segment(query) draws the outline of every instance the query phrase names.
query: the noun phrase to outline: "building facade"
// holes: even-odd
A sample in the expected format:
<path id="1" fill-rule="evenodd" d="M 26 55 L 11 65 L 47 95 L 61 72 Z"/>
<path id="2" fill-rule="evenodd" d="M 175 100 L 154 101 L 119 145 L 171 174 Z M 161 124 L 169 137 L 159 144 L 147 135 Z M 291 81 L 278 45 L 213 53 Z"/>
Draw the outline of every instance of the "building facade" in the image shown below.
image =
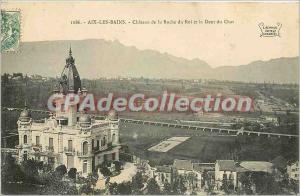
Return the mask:
<path id="1" fill-rule="evenodd" d="M 233 186 L 233 188 L 237 187 L 237 177 L 236 166 L 234 160 L 217 160 L 215 166 L 215 183 L 216 187 L 214 187 L 218 190 L 222 188 L 221 187 L 224 181 L 226 181 Z"/>
<path id="2" fill-rule="evenodd" d="M 19 144 L 17 147 L 20 161 L 28 159 L 36 159 L 50 164 L 54 167 L 64 164 L 68 169 L 72 168 L 76 168 L 78 173 L 83 176 L 93 172 L 98 166 L 105 161 L 119 161 L 119 151 L 120 147 L 119 140 L 119 120 L 116 111 L 110 111 L 104 120 L 98 120 L 93 116 L 89 115 L 84 112 L 79 112 L 78 105 L 72 105 L 66 110 L 61 110 L 50 114 L 49 118 L 47 118 L 39 122 L 34 121 L 31 117 L 30 112 L 26 107 L 21 113 L 18 122 Z M 87 90 L 82 88 L 80 78 L 77 70 L 75 66 L 75 61 L 71 49 L 58 84 L 54 90 L 55 93 L 65 96 L 70 93 L 79 95 L 82 99 L 87 94 Z"/>
<path id="3" fill-rule="evenodd" d="M 299 163 L 298 161 L 296 162 L 291 164 L 287 166 L 287 171 L 289 178 L 294 180 L 299 181 Z"/>

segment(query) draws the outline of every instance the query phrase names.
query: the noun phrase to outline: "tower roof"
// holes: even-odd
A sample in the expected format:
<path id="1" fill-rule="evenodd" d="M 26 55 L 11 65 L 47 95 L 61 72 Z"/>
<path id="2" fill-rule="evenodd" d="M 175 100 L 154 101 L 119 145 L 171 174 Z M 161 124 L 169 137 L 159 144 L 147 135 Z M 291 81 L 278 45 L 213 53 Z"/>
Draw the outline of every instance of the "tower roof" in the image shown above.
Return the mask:
<path id="1" fill-rule="evenodd" d="M 69 55 L 66 60 L 66 65 L 65 65 L 61 75 L 59 83 L 60 85 L 60 92 L 67 94 L 68 92 L 72 92 L 77 93 L 79 88 L 81 88 L 81 82 L 79 74 L 75 65 L 75 60 L 72 55 L 72 51 L 70 46 L 69 53 Z"/>
<path id="2" fill-rule="evenodd" d="M 25 103 L 25 107 L 24 110 L 20 113 L 19 120 L 22 122 L 26 122 L 30 121 L 31 114 L 29 110 L 28 111 L 27 106 Z"/>

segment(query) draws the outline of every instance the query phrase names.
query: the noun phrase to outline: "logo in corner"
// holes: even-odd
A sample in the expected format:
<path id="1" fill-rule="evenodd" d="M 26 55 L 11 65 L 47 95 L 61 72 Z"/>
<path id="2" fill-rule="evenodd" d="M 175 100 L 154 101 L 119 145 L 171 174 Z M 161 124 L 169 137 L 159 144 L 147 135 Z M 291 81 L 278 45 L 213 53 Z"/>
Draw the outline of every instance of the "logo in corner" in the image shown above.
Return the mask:
<path id="1" fill-rule="evenodd" d="M 20 40 L 20 11 L 11 11 L 1 10 L 1 19 L 2 17 L 1 24 L 1 52 L 15 51 L 19 48 Z"/>
<path id="2" fill-rule="evenodd" d="M 282 24 L 280 23 L 275 24 L 277 25 L 266 25 L 262 22 L 260 23 L 258 24 L 260 25 L 258 25 L 261 31 L 260 37 L 278 37 L 276 36 L 280 37 L 280 30 L 282 26 Z"/>

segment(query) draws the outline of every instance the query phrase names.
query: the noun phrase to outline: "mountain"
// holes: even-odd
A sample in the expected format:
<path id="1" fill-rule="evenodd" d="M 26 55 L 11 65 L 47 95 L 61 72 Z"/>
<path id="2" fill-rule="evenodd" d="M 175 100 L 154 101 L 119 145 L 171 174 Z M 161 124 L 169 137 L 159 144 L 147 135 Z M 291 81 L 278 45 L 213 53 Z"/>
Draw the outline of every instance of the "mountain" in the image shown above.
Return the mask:
<path id="1" fill-rule="evenodd" d="M 272 59 L 268 61 L 257 61 L 250 63 L 246 65 L 236 66 L 229 66 L 219 67 L 216 69 L 215 76 L 216 77 L 221 80 L 232 80 L 236 81 L 255 82 L 263 82 L 288 83 L 299 83 L 299 57 L 281 57 L 283 58 Z"/>
<path id="2" fill-rule="evenodd" d="M 135 77 L 158 78 L 172 78 L 195 79 L 204 78 L 250 82 L 262 82 L 266 81 L 270 82 L 289 83 L 298 83 L 299 74 L 298 57 L 282 58 L 275 59 L 268 61 L 257 61 L 246 65 L 236 66 L 229 66 L 213 68 L 203 61 L 198 59 L 189 60 L 184 58 L 176 57 L 166 53 L 162 53 L 152 50 L 140 50 L 132 46 L 126 46 L 117 41 L 96 40 L 59 41 L 26 42 L 21 44 L 20 48 L 18 53 L 6 53 L 2 54 L 2 73 L 6 72 L 10 73 L 19 72 L 30 74 L 37 74 L 45 76 L 56 76 L 60 74 L 63 68 L 70 44 L 71 44 L 77 68 L 82 78 L 117 77 Z"/>

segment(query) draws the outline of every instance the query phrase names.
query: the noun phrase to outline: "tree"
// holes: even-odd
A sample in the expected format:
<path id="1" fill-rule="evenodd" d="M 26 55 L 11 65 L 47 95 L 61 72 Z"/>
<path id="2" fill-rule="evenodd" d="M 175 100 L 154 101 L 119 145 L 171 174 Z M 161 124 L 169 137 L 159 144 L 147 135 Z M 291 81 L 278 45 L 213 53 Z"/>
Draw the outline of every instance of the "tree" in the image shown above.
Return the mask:
<path id="1" fill-rule="evenodd" d="M 69 172 L 68 173 L 68 177 L 75 180 L 76 179 L 77 169 L 75 168 L 70 168 Z"/>
<path id="2" fill-rule="evenodd" d="M 185 193 L 187 189 L 185 186 L 183 177 L 182 176 L 178 176 L 174 182 L 172 186 L 172 190 L 174 194 L 176 194 L 181 195 Z"/>
<path id="3" fill-rule="evenodd" d="M 255 183 L 256 191 L 258 194 L 263 195 L 272 195 L 279 194 L 281 190 L 280 189 L 279 183 L 275 181 L 274 176 L 271 174 L 263 172 L 256 172 L 251 175 L 251 180 Z"/>
<path id="4" fill-rule="evenodd" d="M 117 190 L 118 194 L 123 195 L 127 195 L 132 194 L 132 190 L 130 182 L 124 182 L 119 184 L 118 183 Z"/>
<path id="5" fill-rule="evenodd" d="M 15 158 L 13 158 L 11 154 L 6 155 L 2 164 L 1 171 L 1 181 L 2 183 L 13 182 L 17 182 L 24 181 L 25 177 L 25 173 L 23 172 L 18 164 L 16 164 Z M 5 188 L 5 186 L 1 186 L 4 188 Z"/>
<path id="6" fill-rule="evenodd" d="M 231 181 L 232 180 L 228 180 L 224 178 L 223 177 L 221 189 L 222 190 L 227 194 L 229 194 L 233 189 L 233 185 Z"/>
<path id="7" fill-rule="evenodd" d="M 115 182 L 110 184 L 109 185 L 109 194 L 112 195 L 117 195 L 118 194 L 118 190 L 117 187 L 118 189 L 118 184 Z"/>
<path id="8" fill-rule="evenodd" d="M 58 176 L 62 178 L 67 172 L 67 169 L 65 165 L 58 165 L 60 166 L 56 167 L 55 172 Z"/>
<path id="9" fill-rule="evenodd" d="M 172 191 L 171 190 L 171 186 L 167 181 L 164 185 L 163 192 L 163 194 L 170 195 Z"/>
<path id="10" fill-rule="evenodd" d="M 107 177 L 111 175 L 111 171 L 106 167 L 105 166 L 100 169 L 101 174 L 103 174 L 103 176 Z"/>
<path id="11" fill-rule="evenodd" d="M 137 194 L 141 191 L 140 190 L 144 187 L 143 181 L 143 177 L 141 172 L 137 172 L 137 174 L 136 175 L 132 177 L 132 189 L 136 195 Z"/>
<path id="12" fill-rule="evenodd" d="M 57 175 L 57 173 L 55 172 L 51 174 L 47 174 L 46 178 L 48 178 L 45 182 L 44 186 L 38 191 L 41 191 L 37 194 L 55 195 L 73 195 L 78 194 L 78 192 L 75 186 L 69 184 L 71 183 L 64 181 L 63 182 L 61 176 Z"/>
<path id="13" fill-rule="evenodd" d="M 98 180 L 98 176 L 99 177 L 97 173 L 95 172 L 93 173 L 88 175 L 87 180 L 87 185 L 91 187 L 92 187 L 92 191 L 94 191 L 94 188 Z"/>
<path id="14" fill-rule="evenodd" d="M 114 161 L 115 169 L 117 172 L 120 172 L 121 168 L 121 164 L 122 165 L 120 161 Z"/>
<path id="15" fill-rule="evenodd" d="M 148 180 L 147 187 L 148 194 L 153 195 L 159 195 L 160 193 L 160 188 L 155 179 L 153 178 L 151 178 Z"/>
<path id="16" fill-rule="evenodd" d="M 242 187 L 242 191 L 246 194 L 253 194 L 252 190 L 251 189 L 252 184 L 250 178 L 250 173 L 246 172 L 244 172 L 238 175 L 240 175 L 239 181 L 241 182 Z"/>
<path id="17" fill-rule="evenodd" d="M 92 187 L 87 184 L 83 184 L 80 188 L 79 191 L 82 195 L 82 193 L 87 194 L 92 194 L 93 193 L 93 189 L 91 188 Z"/>
<path id="18" fill-rule="evenodd" d="M 43 163 L 32 159 L 28 159 L 28 160 L 23 161 L 21 165 L 21 168 L 24 173 L 26 178 L 26 182 L 33 183 L 38 183 L 37 181 L 38 175 L 38 171 L 42 169 L 43 167 Z"/>

